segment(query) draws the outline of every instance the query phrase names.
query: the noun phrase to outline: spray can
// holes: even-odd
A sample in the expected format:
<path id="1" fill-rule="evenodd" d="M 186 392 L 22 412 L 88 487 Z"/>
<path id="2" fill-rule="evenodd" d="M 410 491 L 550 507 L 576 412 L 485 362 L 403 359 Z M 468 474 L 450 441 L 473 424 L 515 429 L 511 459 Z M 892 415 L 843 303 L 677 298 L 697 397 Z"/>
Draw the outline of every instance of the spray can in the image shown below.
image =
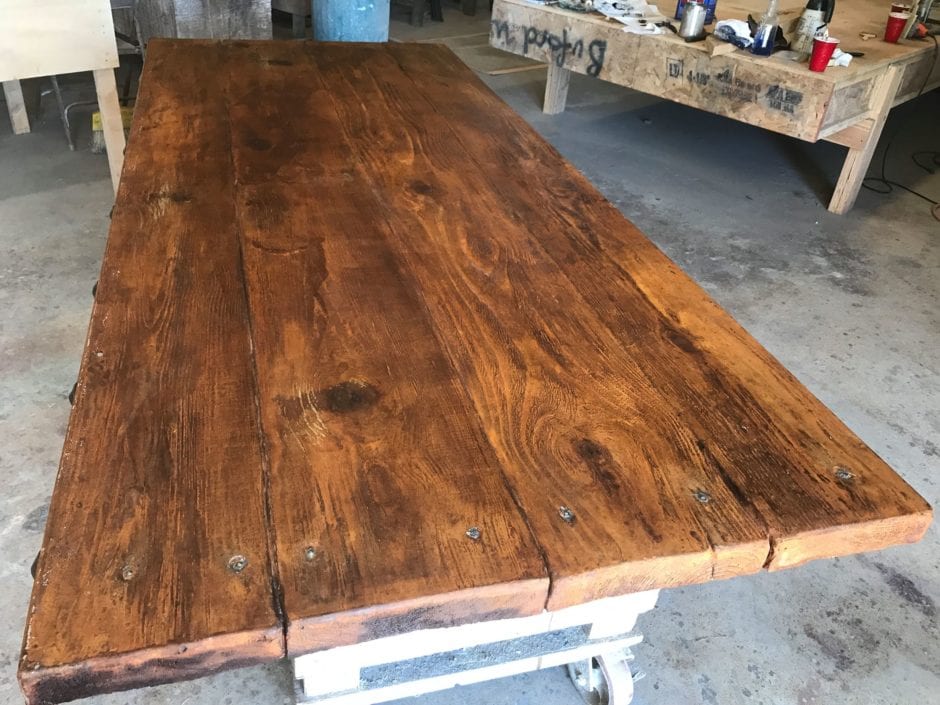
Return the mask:
<path id="1" fill-rule="evenodd" d="M 681 23 L 678 31 L 678 35 L 683 38 L 690 39 L 700 37 L 704 29 L 706 10 L 704 4 L 701 0 L 687 0 L 685 4 Z"/>

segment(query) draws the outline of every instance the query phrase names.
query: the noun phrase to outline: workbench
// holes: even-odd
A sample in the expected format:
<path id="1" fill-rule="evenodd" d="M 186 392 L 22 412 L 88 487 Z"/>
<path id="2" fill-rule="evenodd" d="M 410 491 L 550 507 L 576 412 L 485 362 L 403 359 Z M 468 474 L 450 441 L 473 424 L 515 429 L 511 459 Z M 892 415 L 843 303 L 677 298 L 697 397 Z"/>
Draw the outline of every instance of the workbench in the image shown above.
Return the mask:
<path id="1" fill-rule="evenodd" d="M 849 148 L 828 209 L 841 215 L 853 207 L 890 109 L 940 85 L 940 64 L 935 43 L 929 39 L 887 43 L 882 40 L 889 4 L 882 0 L 839 0 L 830 28 L 830 35 L 841 39 L 840 49 L 865 53 L 846 67 L 830 67 L 823 73 L 810 72 L 806 63 L 797 63 L 781 56 L 759 57 L 740 49 L 713 55 L 713 41 L 688 43 L 667 30 L 657 36 L 626 33 L 620 23 L 596 13 L 583 13 L 517 0 L 496 0 L 493 11 L 490 42 L 493 46 L 549 65 L 543 108 L 547 114 L 563 112 L 572 71 L 810 142 L 826 140 Z M 768 4 L 763 0 L 721 0 L 717 7 L 717 19 L 746 19 L 750 13 L 758 20 Z M 780 26 L 787 30 L 799 17 L 805 1 L 781 0 Z M 675 4 L 659 4 L 660 10 L 670 16 Z M 862 40 L 861 33 L 874 34 L 874 38 Z"/>
<path id="2" fill-rule="evenodd" d="M 508 655 L 504 668 L 466 649 L 447 657 L 489 676 L 585 656 L 636 645 L 632 625 L 661 589 L 798 566 L 808 561 L 918 541 L 932 519 L 929 505 L 446 48 L 430 44 L 346 45 L 298 41 L 153 40 L 150 45 L 28 613 L 19 677 L 30 705 L 196 677 L 249 664 L 293 658 L 306 695 L 322 694 L 327 682 L 347 683 L 331 694 L 350 702 L 366 687 L 363 667 L 496 641 Z M 399 667 L 371 681 L 400 696 Z M 453 673 L 439 674 L 421 689 L 461 682 Z M 555 649 L 527 640 L 547 633 Z"/>

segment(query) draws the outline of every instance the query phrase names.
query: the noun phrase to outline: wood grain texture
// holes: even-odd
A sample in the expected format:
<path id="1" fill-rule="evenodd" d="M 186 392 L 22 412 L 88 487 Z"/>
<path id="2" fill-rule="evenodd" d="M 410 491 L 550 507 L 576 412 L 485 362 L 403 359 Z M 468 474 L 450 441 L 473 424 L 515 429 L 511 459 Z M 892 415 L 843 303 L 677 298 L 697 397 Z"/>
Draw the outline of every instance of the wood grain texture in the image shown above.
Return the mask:
<path id="1" fill-rule="evenodd" d="M 717 488 L 722 487 L 765 528 L 770 545 L 765 565 L 772 570 L 811 560 L 919 540 L 933 516 L 927 503 L 701 289 L 634 227 L 551 147 L 484 86 L 474 90 L 471 71 L 446 54 L 431 47 L 405 52 L 394 46 L 389 48 L 405 72 L 412 76 L 423 66 L 418 88 L 434 100 L 434 112 L 455 126 L 453 133 L 478 165 L 489 170 L 508 210 L 522 216 L 529 229 L 538 233 L 542 248 L 578 286 L 584 301 L 622 335 L 622 345 L 653 382 L 653 396 L 640 386 L 629 395 L 668 415 L 656 424 L 656 434 L 675 444 L 686 433 L 695 438 L 692 462 L 701 466 L 700 486 L 711 497 L 702 513 L 715 524 L 708 533 L 714 546 L 725 546 L 724 536 L 740 536 L 740 528 L 719 514 Z M 719 554 L 714 577 L 727 577 L 740 571 L 740 563 L 722 566 Z M 553 574 L 554 604 L 565 603 Z M 516 169 L 498 169 L 510 157 Z M 494 130 L 506 140 L 491 140 Z"/>
<path id="2" fill-rule="evenodd" d="M 232 184 L 230 137 L 222 85 L 203 78 L 225 71 L 218 54 L 208 55 L 197 65 L 155 53 L 148 58 L 123 179 L 114 212 L 66 440 L 29 611 L 19 677 L 30 703 L 58 702 L 96 693 L 200 676 L 218 669 L 279 658 L 283 653 L 283 633 L 272 595 L 272 571 L 265 524 L 260 439 L 253 382 L 246 296 L 241 278 Z M 230 563 L 238 555 L 248 561 L 241 573 L 232 570 Z"/>
<path id="3" fill-rule="evenodd" d="M 288 651 L 294 655 L 343 639 L 349 644 L 378 633 L 457 623 L 482 617 L 532 614 L 543 608 L 548 581 L 539 550 L 507 487 L 499 464 L 455 372 L 443 354 L 418 288 L 388 244 L 393 228 L 387 204 L 376 195 L 359 162 L 338 137 L 338 120 L 304 43 L 281 43 L 232 52 L 230 88 L 235 177 L 264 426 L 271 467 L 271 499 L 288 628 Z M 299 81 L 308 88 L 299 96 L 290 90 Z M 481 532 L 476 541 L 465 534 L 473 526 Z"/>
<path id="4" fill-rule="evenodd" d="M 917 540 L 931 521 L 930 506 L 445 48 L 433 45 L 327 45 L 308 42 L 152 41 L 30 613 L 20 677 L 31 703 L 55 701 L 428 628 L 528 614 L 634 591 L 704 582 Z M 233 574 L 228 561 L 246 555 L 247 569 Z"/>

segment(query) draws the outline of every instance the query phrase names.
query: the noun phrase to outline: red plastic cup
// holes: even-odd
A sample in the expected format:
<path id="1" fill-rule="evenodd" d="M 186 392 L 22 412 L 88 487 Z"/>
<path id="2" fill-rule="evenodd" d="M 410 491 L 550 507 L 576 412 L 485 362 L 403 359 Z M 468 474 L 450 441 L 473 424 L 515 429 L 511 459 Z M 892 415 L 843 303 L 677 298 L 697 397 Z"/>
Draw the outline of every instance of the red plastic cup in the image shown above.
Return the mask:
<path id="1" fill-rule="evenodd" d="M 809 70 L 816 72 L 824 72 L 826 69 L 835 49 L 839 43 L 838 39 L 830 37 L 814 38 L 812 53 L 809 62 Z"/>
<path id="2" fill-rule="evenodd" d="M 906 24 L 910 17 L 910 12 L 890 12 L 887 21 L 884 40 L 890 43 L 897 43 Z"/>

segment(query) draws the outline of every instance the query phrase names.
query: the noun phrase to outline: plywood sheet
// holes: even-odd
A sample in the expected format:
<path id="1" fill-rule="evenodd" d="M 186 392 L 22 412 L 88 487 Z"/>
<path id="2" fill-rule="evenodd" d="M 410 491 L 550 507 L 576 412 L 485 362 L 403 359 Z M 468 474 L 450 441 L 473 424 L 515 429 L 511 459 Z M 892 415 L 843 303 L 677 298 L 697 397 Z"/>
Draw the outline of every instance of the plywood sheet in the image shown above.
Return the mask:
<path id="1" fill-rule="evenodd" d="M 117 67 L 118 57 L 109 0 L 0 0 L 0 81 Z"/>

